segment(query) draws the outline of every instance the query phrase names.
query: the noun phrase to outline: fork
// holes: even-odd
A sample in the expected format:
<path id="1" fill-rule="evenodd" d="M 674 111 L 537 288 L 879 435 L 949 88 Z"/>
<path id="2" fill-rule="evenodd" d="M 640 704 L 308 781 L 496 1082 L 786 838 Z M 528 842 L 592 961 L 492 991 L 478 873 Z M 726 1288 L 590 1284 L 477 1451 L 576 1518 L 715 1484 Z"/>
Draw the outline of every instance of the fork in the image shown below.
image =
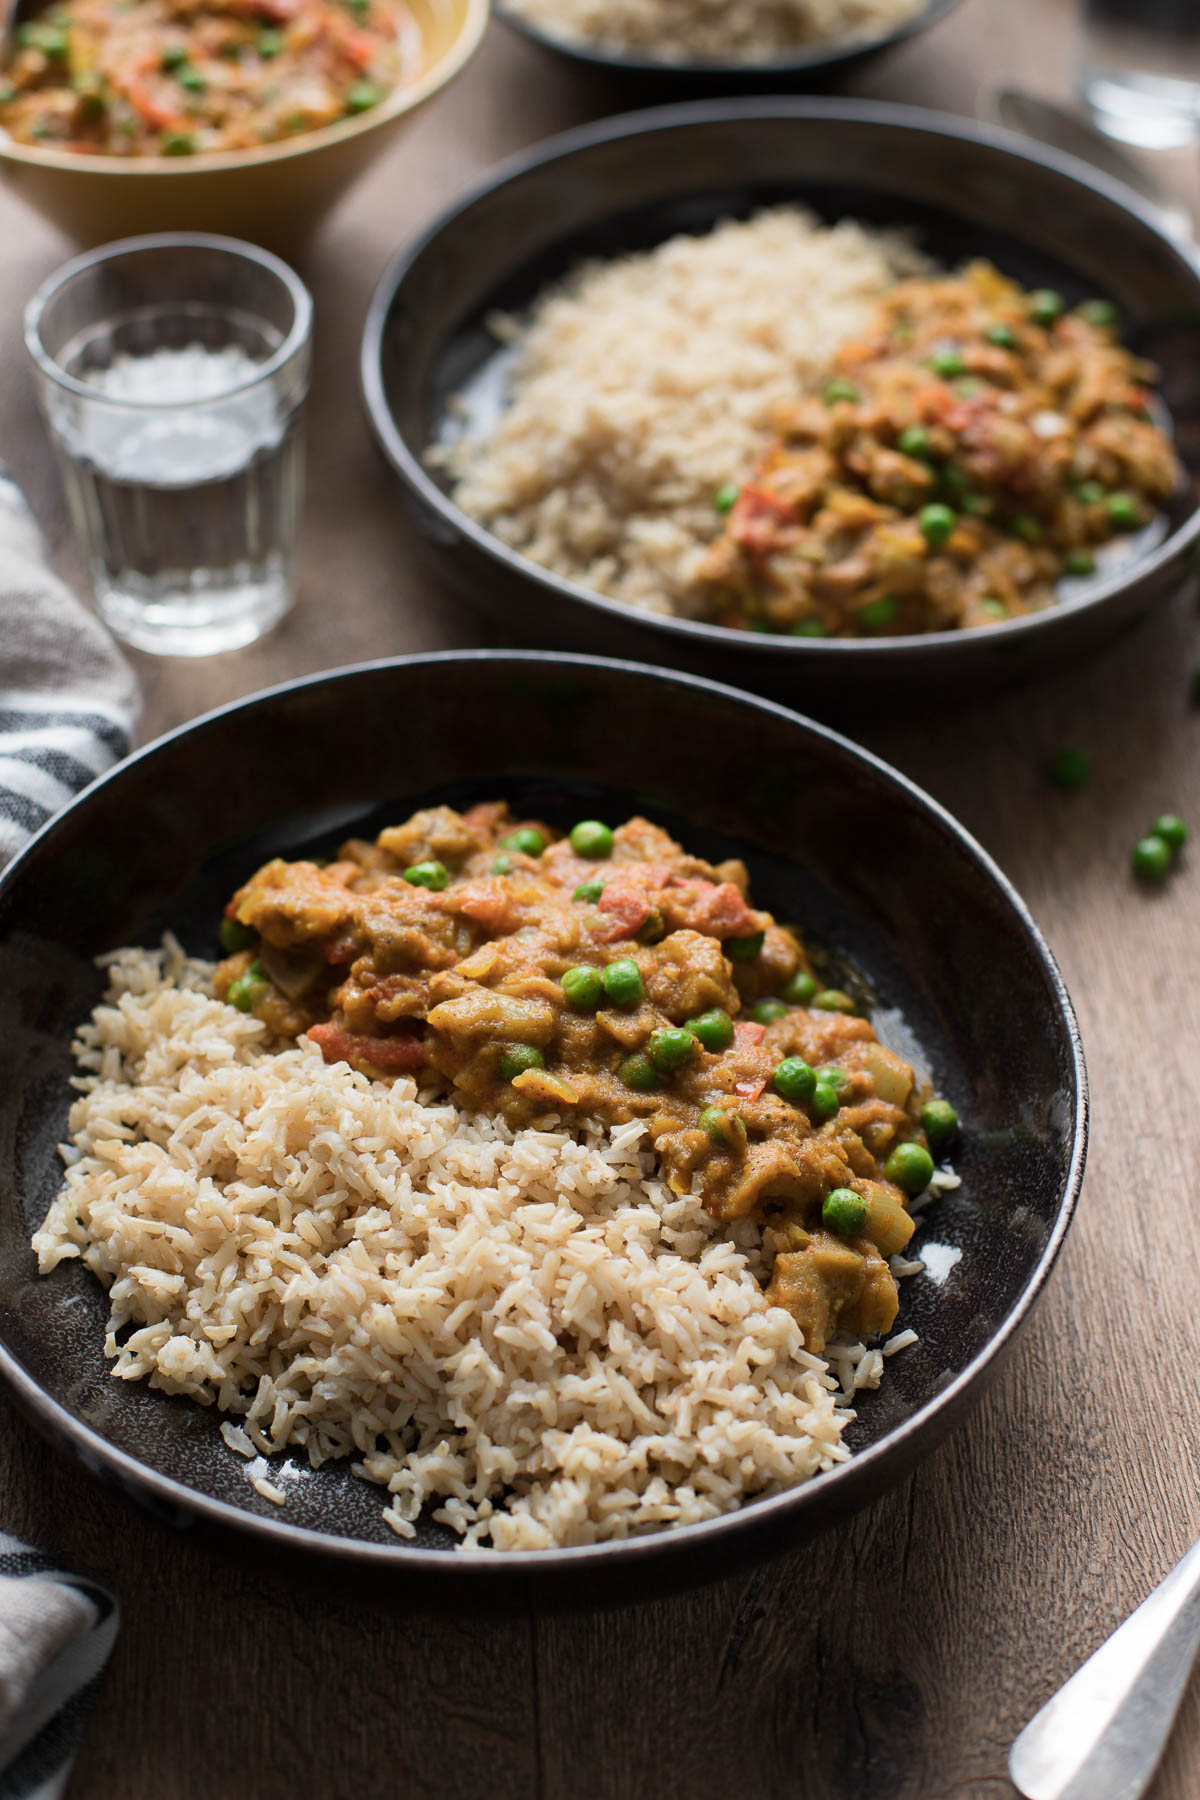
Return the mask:
<path id="1" fill-rule="evenodd" d="M 1015 1740 L 1008 1763 L 1011 1780 L 1026 1800 L 1138 1800 L 1148 1785 L 1164 1749 L 1200 1645 L 1200 1545 L 1198 1541 L 1154 1591 L 1031 1720 Z"/>

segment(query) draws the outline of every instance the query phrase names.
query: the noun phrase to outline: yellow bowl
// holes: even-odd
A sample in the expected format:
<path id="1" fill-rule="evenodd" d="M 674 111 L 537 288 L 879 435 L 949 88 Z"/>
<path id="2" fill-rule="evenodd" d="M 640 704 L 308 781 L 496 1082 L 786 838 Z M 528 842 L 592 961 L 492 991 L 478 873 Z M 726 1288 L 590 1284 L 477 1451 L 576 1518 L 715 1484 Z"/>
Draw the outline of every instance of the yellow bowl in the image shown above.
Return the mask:
<path id="1" fill-rule="evenodd" d="M 421 33 L 424 50 L 421 73 L 367 113 L 303 135 L 249 150 L 200 154 L 191 159 L 152 156 L 124 157 L 82 154 L 19 144 L 0 129 L 0 164 L 11 190 L 86 247 L 126 236 L 183 229 L 231 235 L 288 251 L 308 237 L 334 202 L 422 105 L 460 71 L 479 45 L 489 15 L 489 0 L 406 0 Z"/>

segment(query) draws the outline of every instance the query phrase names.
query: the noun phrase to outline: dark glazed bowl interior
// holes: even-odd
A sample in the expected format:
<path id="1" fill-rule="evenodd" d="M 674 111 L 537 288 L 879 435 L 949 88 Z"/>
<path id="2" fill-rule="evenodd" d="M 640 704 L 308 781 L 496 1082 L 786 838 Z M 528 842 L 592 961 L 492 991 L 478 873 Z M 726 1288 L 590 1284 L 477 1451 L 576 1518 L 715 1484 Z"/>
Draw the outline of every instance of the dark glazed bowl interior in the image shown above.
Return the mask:
<path id="1" fill-rule="evenodd" d="M 760 62 L 670 61 L 639 53 L 613 52 L 553 35 L 514 14 L 501 0 L 493 8 L 504 24 L 554 54 L 591 69 L 640 96 L 685 99 L 720 92 L 788 92 L 822 88 L 850 70 L 938 23 L 960 0 L 931 0 L 917 13 L 894 28 L 869 37 L 845 38 L 816 42 L 792 54 Z"/>
<path id="2" fill-rule="evenodd" d="M 1069 1001 L 1038 931 L 996 868 L 946 813 L 875 759 L 795 715 L 711 684 L 596 659 L 472 652 L 377 664 L 293 684 L 223 710 L 151 746 L 94 786 L 40 835 L 0 882 L 0 1370 L 37 1424 L 93 1468 L 172 1520 L 251 1534 L 255 1551 L 315 1553 L 443 1595 L 464 1583 L 485 1591 L 515 1574 L 617 1590 L 623 1580 L 698 1580 L 839 1518 L 898 1478 L 959 1416 L 1039 1292 L 1065 1232 L 1083 1172 L 1086 1108 L 1084 1065 Z M 709 858 L 736 852 L 748 859 L 757 900 L 854 964 L 876 990 L 880 1034 L 929 1072 L 965 1121 L 955 1161 L 963 1186 L 932 1208 L 925 1236 L 963 1251 L 944 1287 L 921 1275 L 905 1286 L 901 1319 L 921 1342 L 890 1361 L 884 1387 L 865 1397 L 849 1438 L 858 1456 L 811 1484 L 708 1524 L 588 1549 L 457 1558 L 448 1531 L 426 1523 L 414 1544 L 399 1542 L 381 1520 L 383 1493 L 336 1464 L 290 1486 L 286 1512 L 257 1495 L 209 1410 L 109 1376 L 102 1351 L 106 1304 L 98 1284 L 75 1262 L 39 1279 L 28 1240 L 57 1190 L 69 1099 L 70 1037 L 103 988 L 92 957 L 122 943 L 155 944 L 168 926 L 194 954 L 217 955 L 216 930 L 226 897 L 267 856 L 328 853 L 349 833 L 376 831 L 433 796 L 461 803 L 501 796 L 566 826 L 581 814 L 617 818 L 639 808 Z"/>
<path id="3" fill-rule="evenodd" d="M 911 695 L 913 678 L 941 704 L 977 689 L 1049 672 L 1095 648 L 1176 585 L 1200 526 L 1200 262 L 1166 234 L 1138 196 L 1070 158 L 1039 150 L 1012 134 L 913 109 L 864 103 L 776 99 L 699 104 L 634 115 L 566 135 L 501 168 L 404 252 L 379 284 L 365 327 L 361 371 L 371 422 L 443 575 L 467 601 L 494 614 L 527 642 L 634 655 L 825 708 L 843 697 Z M 429 442 L 456 427 L 455 397 L 465 389 L 488 400 L 502 381 L 503 353 L 486 321 L 497 310 L 518 313 L 581 258 L 617 256 L 782 201 L 798 201 L 830 220 L 849 215 L 873 225 L 908 227 L 927 251 L 949 266 L 982 255 L 1028 287 L 1055 286 L 1072 302 L 1099 293 L 1119 302 L 1131 343 L 1156 359 L 1187 479 L 1163 516 L 1157 546 L 1053 609 L 986 628 L 899 638 L 819 640 L 770 636 L 642 613 L 558 577 L 515 553 L 456 506 L 448 482 L 422 461 Z"/>

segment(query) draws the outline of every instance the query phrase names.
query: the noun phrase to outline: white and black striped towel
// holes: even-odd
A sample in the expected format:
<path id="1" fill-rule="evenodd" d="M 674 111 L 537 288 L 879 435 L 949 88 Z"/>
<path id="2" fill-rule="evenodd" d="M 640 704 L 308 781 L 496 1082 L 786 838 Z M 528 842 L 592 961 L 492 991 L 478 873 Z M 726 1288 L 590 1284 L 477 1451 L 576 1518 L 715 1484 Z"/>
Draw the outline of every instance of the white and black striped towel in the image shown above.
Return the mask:
<path id="1" fill-rule="evenodd" d="M 0 867 L 11 858 L 49 817 L 127 751 L 136 708 L 136 686 L 130 670 L 107 633 L 48 568 L 36 526 L 21 495 L 0 466 Z M 0 1800 L 55 1800 L 63 1791 L 118 1626 L 117 1604 L 104 1590 L 55 1568 L 43 1554 L 0 1532 Z"/>
<path id="2" fill-rule="evenodd" d="M 116 1602 L 104 1589 L 58 1570 L 44 1556 L 0 1532 L 0 1800 L 55 1800 L 64 1792 L 71 1763 L 82 1739 L 106 1661 L 116 1636 L 119 1618 Z"/>
<path id="3" fill-rule="evenodd" d="M 47 567 L 38 530 L 20 492 L 0 468 L 0 866 L 10 859 L 42 824 L 88 783 L 128 751 L 138 692 L 131 670 L 104 629 Z"/>

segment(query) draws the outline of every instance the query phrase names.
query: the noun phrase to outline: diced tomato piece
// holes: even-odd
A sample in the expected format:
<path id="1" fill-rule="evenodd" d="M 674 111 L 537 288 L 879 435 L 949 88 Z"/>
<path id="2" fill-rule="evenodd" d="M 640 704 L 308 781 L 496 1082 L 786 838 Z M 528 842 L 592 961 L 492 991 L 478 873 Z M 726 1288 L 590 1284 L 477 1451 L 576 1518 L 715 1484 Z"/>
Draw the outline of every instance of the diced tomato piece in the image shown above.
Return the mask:
<path id="1" fill-rule="evenodd" d="M 634 937 L 645 923 L 654 909 L 645 892 L 624 884 L 617 879 L 608 883 L 596 904 L 599 911 L 610 916 L 605 928 L 595 933 L 603 942 L 610 942 L 629 937 Z"/>
<path id="2" fill-rule="evenodd" d="M 734 1083 L 734 1091 L 737 1096 L 744 1099 L 755 1100 L 761 1097 L 767 1084 L 765 1076 L 763 1079 L 746 1079 Z"/>
<path id="3" fill-rule="evenodd" d="M 354 1065 L 365 1063 L 379 1069 L 395 1073 L 412 1072 L 422 1067 L 427 1060 L 424 1042 L 412 1034 L 377 1037 L 348 1032 L 330 1023 L 312 1026 L 305 1035 L 320 1048 L 325 1061 L 329 1063 L 344 1061 Z"/>
<path id="4" fill-rule="evenodd" d="M 495 935 L 507 934 L 516 930 L 520 922 L 515 910 L 511 894 L 497 882 L 487 881 L 455 888 L 453 896 L 453 909 L 480 926 L 486 931 Z"/>
<path id="5" fill-rule="evenodd" d="M 763 1040 L 765 1033 L 765 1027 L 757 1022 L 749 1021 L 737 1021 L 734 1025 L 735 1047 L 743 1049 L 758 1045 Z"/>

